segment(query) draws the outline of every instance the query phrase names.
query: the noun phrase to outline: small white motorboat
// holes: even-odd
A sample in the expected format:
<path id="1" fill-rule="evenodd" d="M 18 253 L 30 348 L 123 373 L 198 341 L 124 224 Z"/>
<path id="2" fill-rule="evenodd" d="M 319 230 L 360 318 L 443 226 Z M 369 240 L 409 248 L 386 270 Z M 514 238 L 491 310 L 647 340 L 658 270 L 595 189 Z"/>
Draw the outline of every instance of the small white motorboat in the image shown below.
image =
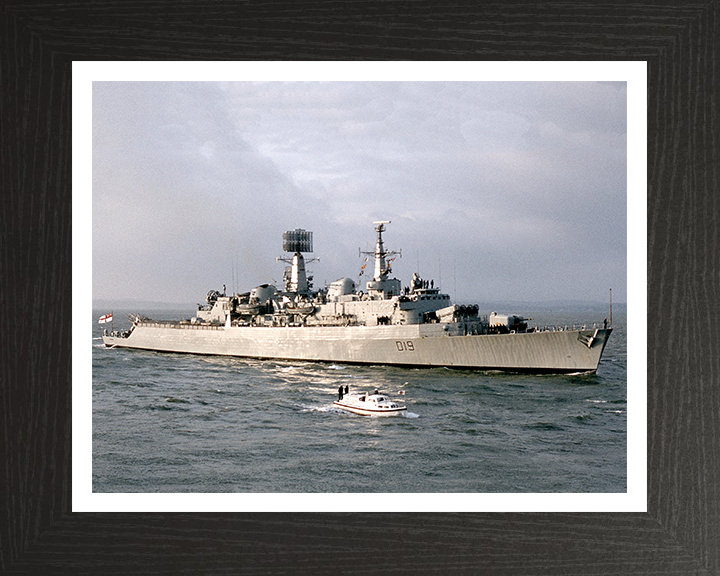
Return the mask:
<path id="1" fill-rule="evenodd" d="M 400 404 L 391 400 L 385 395 L 376 390 L 372 393 L 361 392 L 359 393 L 344 393 L 340 394 L 338 400 L 335 400 L 333 404 L 339 408 L 356 414 L 365 415 L 394 415 L 406 410 L 406 406 Z"/>

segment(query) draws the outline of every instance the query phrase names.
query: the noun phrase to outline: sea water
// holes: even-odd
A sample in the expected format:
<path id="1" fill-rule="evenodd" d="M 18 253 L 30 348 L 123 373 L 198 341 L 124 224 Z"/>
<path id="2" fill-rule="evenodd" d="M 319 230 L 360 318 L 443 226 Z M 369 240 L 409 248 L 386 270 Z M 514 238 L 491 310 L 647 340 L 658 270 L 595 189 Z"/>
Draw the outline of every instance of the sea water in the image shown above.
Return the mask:
<path id="1" fill-rule="evenodd" d="M 627 338 L 625 314 L 615 313 L 611 335 L 596 375 L 523 375 L 439 368 L 425 369 L 246 359 L 106 348 L 101 341 L 102 326 L 96 320 L 108 310 L 93 310 L 92 348 L 92 486 L 94 492 L 143 492 L 338 493 L 349 492 L 444 493 L 543 492 L 566 493 L 625 493 L 627 485 Z M 344 412 L 332 406 L 341 385 L 353 391 L 379 390 L 408 407 L 405 413 L 394 416 L 361 416 Z M 570 311 L 550 310 L 531 324 L 563 325 L 582 315 Z M 143 311 L 154 319 L 182 319 L 188 311 Z M 123 312 L 115 310 L 115 330 L 129 328 Z"/>

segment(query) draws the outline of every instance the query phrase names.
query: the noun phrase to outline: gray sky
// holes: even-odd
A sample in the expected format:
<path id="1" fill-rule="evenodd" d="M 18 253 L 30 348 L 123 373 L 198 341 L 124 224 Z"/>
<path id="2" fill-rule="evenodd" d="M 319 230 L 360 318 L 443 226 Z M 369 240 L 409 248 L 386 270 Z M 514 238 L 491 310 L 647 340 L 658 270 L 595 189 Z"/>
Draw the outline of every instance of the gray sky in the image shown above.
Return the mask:
<path id="1" fill-rule="evenodd" d="M 209 289 L 248 290 L 257 284 L 282 281 L 282 231 L 300 228 L 314 231 L 314 263 L 308 265 L 317 287 L 347 275 L 357 280 L 362 262 L 357 249 L 373 249 L 373 220 L 392 220 L 385 235 L 386 249 L 403 251 L 394 264 L 394 273 L 406 286 L 415 270 L 461 302 L 576 300 L 606 302 L 611 287 L 614 301 L 626 302 L 627 95 L 625 82 L 257 82 L 94 82 L 93 95 L 93 299 L 136 299 L 184 303 L 201 302 Z"/>

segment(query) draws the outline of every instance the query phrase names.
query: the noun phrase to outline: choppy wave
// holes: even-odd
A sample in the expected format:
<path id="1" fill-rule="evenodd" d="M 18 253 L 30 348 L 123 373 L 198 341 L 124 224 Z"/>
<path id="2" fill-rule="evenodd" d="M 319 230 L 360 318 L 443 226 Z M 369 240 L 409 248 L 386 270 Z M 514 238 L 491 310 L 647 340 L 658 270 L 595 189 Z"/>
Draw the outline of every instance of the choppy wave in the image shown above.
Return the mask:
<path id="1" fill-rule="evenodd" d="M 281 362 L 157 353 L 104 347 L 97 331 L 93 335 L 92 406 L 93 488 L 95 492 L 366 492 L 625 492 L 627 483 L 626 434 L 626 369 L 623 362 L 607 362 L 594 376 L 535 376 L 434 369 L 413 369 L 296 362 Z M 355 391 L 379 389 L 408 407 L 397 417 L 368 417 L 348 413 L 332 405 L 341 384 Z M 618 347 L 608 350 L 609 358 L 618 357 Z"/>

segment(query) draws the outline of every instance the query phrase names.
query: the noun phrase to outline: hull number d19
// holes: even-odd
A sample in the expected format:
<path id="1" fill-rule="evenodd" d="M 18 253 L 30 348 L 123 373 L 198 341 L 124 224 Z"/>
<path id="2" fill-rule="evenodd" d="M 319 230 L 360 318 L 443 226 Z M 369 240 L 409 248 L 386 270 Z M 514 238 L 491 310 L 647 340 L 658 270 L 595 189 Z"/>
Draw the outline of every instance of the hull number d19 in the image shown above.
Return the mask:
<path id="1" fill-rule="evenodd" d="M 414 345 L 412 341 L 397 341 L 395 342 L 397 350 L 401 352 L 406 351 L 414 351 Z"/>

